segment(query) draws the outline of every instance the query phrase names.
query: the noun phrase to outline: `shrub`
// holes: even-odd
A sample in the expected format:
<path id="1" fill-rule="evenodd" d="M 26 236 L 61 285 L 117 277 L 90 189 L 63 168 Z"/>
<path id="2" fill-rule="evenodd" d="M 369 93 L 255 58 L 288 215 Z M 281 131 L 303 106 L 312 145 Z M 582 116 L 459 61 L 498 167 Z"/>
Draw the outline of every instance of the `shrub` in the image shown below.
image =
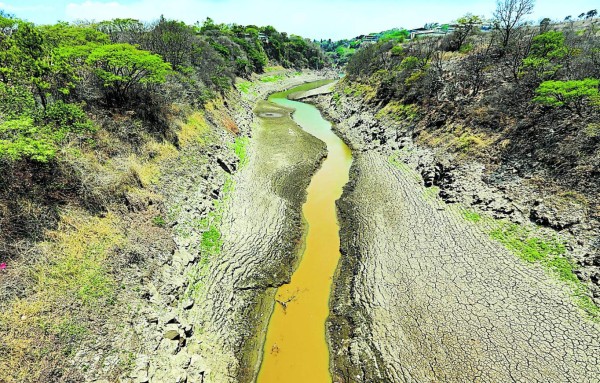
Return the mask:
<path id="1" fill-rule="evenodd" d="M 554 107 L 564 107 L 581 115 L 585 104 L 589 100 L 594 100 L 598 99 L 599 95 L 598 87 L 600 83 L 600 80 L 594 79 L 587 79 L 583 80 L 559 81 L 546 81 L 541 84 L 536 91 L 536 96 L 534 101 L 543 105 Z"/>
<path id="2" fill-rule="evenodd" d="M 94 130 L 94 126 L 87 116 L 80 105 L 66 103 L 62 101 L 57 101 L 47 107 L 43 114 L 43 121 L 57 131 L 70 132 L 81 132 L 92 131 Z"/>
<path id="3" fill-rule="evenodd" d="M 0 124 L 0 158 L 4 158 L 12 160 L 19 160 L 25 158 L 40 162 L 47 162 L 55 157 L 56 150 L 52 136 L 44 129 L 34 125 L 33 119 L 26 117 L 7 121 Z"/>

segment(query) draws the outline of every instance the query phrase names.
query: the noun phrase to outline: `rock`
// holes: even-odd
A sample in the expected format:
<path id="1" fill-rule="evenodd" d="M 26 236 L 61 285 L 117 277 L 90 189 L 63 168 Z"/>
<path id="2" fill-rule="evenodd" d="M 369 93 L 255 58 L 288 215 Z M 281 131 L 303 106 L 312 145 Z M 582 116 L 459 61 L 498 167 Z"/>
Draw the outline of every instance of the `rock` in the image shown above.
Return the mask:
<path id="1" fill-rule="evenodd" d="M 193 299 L 190 298 L 184 302 L 183 307 L 184 310 L 188 310 L 192 308 L 194 304 L 195 303 Z"/>
<path id="2" fill-rule="evenodd" d="M 576 201 L 555 196 L 535 201 L 534 205 L 530 213 L 531 220 L 543 226 L 547 226 L 557 230 L 561 230 L 570 227 L 583 221 L 586 215 L 585 208 L 582 204 Z"/>
<path id="3" fill-rule="evenodd" d="M 137 372 L 137 377 L 135 381 L 137 383 L 149 383 L 149 379 L 148 372 L 143 370 Z"/>
<path id="4" fill-rule="evenodd" d="M 172 340 L 176 340 L 180 338 L 179 326 L 175 324 L 170 324 L 165 327 L 165 330 L 163 336 L 166 339 Z"/>
<path id="5" fill-rule="evenodd" d="M 193 325 L 191 324 L 187 324 L 184 329 L 184 333 L 186 337 L 191 337 L 193 333 Z"/>
<path id="6" fill-rule="evenodd" d="M 170 324 L 180 324 L 179 319 L 177 315 L 174 311 L 170 311 L 163 316 L 161 322 L 167 325 Z"/>
<path id="7" fill-rule="evenodd" d="M 176 340 L 180 338 L 179 332 L 176 330 L 166 330 L 164 334 L 164 338 L 167 339 L 172 340 Z"/>
<path id="8" fill-rule="evenodd" d="M 159 318 L 157 313 L 152 311 L 147 313 L 146 312 L 145 318 L 146 316 L 146 321 L 149 323 L 153 323 L 157 324 L 159 322 Z"/>

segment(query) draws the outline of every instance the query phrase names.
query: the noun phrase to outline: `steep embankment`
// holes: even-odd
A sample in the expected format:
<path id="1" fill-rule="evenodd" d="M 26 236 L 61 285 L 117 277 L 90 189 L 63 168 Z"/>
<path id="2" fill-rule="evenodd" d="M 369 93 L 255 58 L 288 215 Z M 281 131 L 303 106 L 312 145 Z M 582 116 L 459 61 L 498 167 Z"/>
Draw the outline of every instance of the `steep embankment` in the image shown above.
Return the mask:
<path id="1" fill-rule="evenodd" d="M 411 169 L 411 153 L 424 151 L 410 144 L 411 138 L 403 132 L 379 124 L 371 111 L 354 100 L 338 96 L 319 97 L 317 103 L 338 123 L 337 129 L 347 139 L 355 154 L 350 183 L 339 203 L 343 257 L 336 277 L 329 330 L 333 359 L 332 366 L 336 382 L 507 381 L 570 381 L 593 382 L 600 372 L 598 355 L 600 327 L 586 316 L 595 312 L 588 298 L 582 298 L 579 285 L 564 265 L 560 243 L 527 236 L 529 232 L 470 211 L 446 205 L 437 195 L 438 189 L 425 188 L 420 174 Z M 530 265 L 505 247 L 529 261 L 542 259 L 539 263 Z M 398 147 L 409 147 L 403 158 Z"/>

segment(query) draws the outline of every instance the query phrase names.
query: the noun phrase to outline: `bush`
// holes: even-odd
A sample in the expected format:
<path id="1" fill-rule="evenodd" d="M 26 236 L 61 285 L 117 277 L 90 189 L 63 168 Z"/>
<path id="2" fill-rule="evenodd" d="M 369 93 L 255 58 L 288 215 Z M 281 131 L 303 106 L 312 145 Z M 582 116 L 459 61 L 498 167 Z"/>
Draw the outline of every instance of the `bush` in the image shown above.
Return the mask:
<path id="1" fill-rule="evenodd" d="M 93 131 L 95 128 L 80 105 L 66 103 L 62 101 L 57 101 L 47 107 L 43 114 L 43 122 L 44 122 L 55 130 L 63 132 L 76 132 L 80 133 L 84 132 Z"/>
<path id="2" fill-rule="evenodd" d="M 600 80 L 594 79 L 587 79 L 583 80 L 561 81 L 546 81 L 541 84 L 536 91 L 536 96 L 534 101 L 543 105 L 554 107 L 564 107 L 581 115 L 586 102 L 589 100 L 597 100 L 599 96 L 598 88 Z"/>
<path id="3" fill-rule="evenodd" d="M 7 121 L 0 124 L 0 158 L 9 159 L 15 161 L 25 158 L 40 162 L 47 162 L 55 157 L 56 150 L 54 144 L 51 134 L 45 130 L 34 125 L 33 119 L 26 117 Z"/>

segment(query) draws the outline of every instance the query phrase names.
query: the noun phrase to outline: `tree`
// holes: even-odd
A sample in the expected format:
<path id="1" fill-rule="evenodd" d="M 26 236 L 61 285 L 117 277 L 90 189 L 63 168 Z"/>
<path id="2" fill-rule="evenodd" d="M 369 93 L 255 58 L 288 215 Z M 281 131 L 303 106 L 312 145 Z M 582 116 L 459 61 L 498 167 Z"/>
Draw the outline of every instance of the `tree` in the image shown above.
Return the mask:
<path id="1" fill-rule="evenodd" d="M 551 21 L 549 18 L 544 18 L 540 23 L 540 33 L 544 33 L 548 31 Z"/>
<path id="2" fill-rule="evenodd" d="M 600 80 L 594 79 L 586 79 L 582 80 L 562 81 L 544 81 L 537 89 L 534 101 L 543 105 L 554 107 L 565 107 L 570 110 L 575 112 L 581 116 L 586 102 L 590 100 L 598 100 L 599 94 L 598 88 Z"/>
<path id="3" fill-rule="evenodd" d="M 189 65 L 190 60 L 189 55 L 193 48 L 195 37 L 195 32 L 193 28 L 182 22 L 171 20 L 167 20 L 162 16 L 149 32 L 144 37 L 144 41 L 143 48 L 147 49 L 162 56 L 166 62 L 170 63 L 175 69 Z"/>
<path id="4" fill-rule="evenodd" d="M 583 19 L 586 15 L 585 11 L 584 13 L 581 13 L 578 17 L 579 19 Z"/>
<path id="5" fill-rule="evenodd" d="M 565 17 L 564 20 L 565 21 L 571 21 L 572 17 L 573 16 L 569 15 Z"/>
<path id="6" fill-rule="evenodd" d="M 100 46 L 94 49 L 86 60 L 87 64 L 93 68 L 94 72 L 103 83 L 104 87 L 108 89 L 107 96 L 108 104 L 121 105 L 126 101 L 129 94 L 136 85 L 141 84 L 155 84 L 164 82 L 171 69 L 170 64 L 164 62 L 162 58 L 158 55 L 152 54 L 147 51 L 140 50 L 129 44 L 112 44 Z"/>
<path id="7" fill-rule="evenodd" d="M 524 17 L 532 13 L 535 4 L 535 0 L 497 0 L 497 7 L 493 15 L 496 22 L 496 26 L 500 33 L 502 42 L 501 43 L 503 49 L 507 49 L 513 30 L 520 25 Z"/>
<path id="8" fill-rule="evenodd" d="M 529 74 L 539 81 L 552 78 L 563 65 L 569 62 L 565 59 L 570 52 L 565 44 L 565 38 L 563 33 L 558 31 L 549 31 L 533 38 L 529 55 L 523 60 L 520 75 Z"/>
<path id="9" fill-rule="evenodd" d="M 457 27 L 452 36 L 451 45 L 450 49 L 456 51 L 460 50 L 466 41 L 469 36 L 475 31 L 482 21 L 480 17 L 469 13 L 468 13 L 457 20 L 458 27 Z"/>
<path id="10" fill-rule="evenodd" d="M 596 9 L 588 11 L 586 15 L 586 19 L 590 19 L 596 17 L 598 13 Z"/>

